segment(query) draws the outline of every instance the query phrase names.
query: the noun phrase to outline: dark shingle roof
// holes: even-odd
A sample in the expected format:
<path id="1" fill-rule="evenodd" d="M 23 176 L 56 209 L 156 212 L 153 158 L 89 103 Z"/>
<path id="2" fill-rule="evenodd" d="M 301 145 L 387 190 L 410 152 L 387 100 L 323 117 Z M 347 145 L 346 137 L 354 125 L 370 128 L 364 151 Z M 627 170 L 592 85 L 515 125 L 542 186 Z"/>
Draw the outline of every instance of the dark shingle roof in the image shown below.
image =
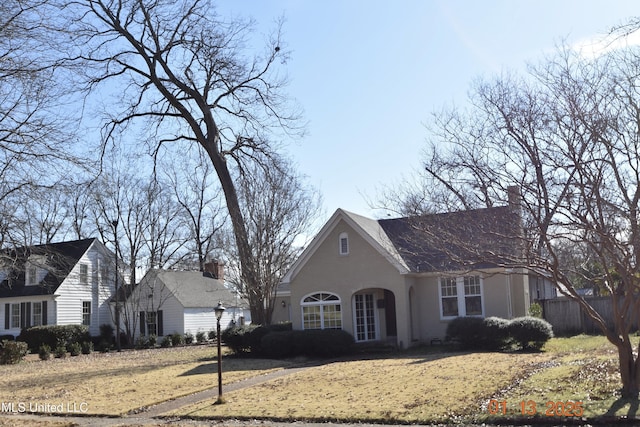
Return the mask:
<path id="1" fill-rule="evenodd" d="M 499 207 L 435 214 L 416 217 L 378 220 L 378 222 L 412 272 L 448 271 L 472 268 L 486 268 L 507 265 L 514 262 L 518 258 L 520 241 L 520 216 L 512 206 Z"/>
<path id="2" fill-rule="evenodd" d="M 79 240 L 41 245 L 5 250 L 2 255 L 6 259 L 5 268 L 9 270 L 9 276 L 0 283 L 0 298 L 28 296 L 53 294 L 96 239 L 89 238 Z M 44 279 L 37 285 L 26 286 L 25 262 L 33 255 L 43 256 L 48 272 Z"/>

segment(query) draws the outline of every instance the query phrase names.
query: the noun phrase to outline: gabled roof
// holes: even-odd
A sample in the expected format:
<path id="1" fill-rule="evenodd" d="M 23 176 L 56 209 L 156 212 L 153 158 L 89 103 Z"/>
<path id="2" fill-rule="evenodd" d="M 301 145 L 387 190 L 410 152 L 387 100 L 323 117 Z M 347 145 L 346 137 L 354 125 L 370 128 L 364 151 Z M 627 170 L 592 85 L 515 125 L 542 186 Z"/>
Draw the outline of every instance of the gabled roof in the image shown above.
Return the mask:
<path id="1" fill-rule="evenodd" d="M 8 261 L 4 263 L 9 274 L 0 284 L 0 298 L 45 295 L 53 294 L 66 278 L 80 259 L 97 239 L 93 238 L 25 247 L 2 251 L 2 256 Z M 43 257 L 44 263 L 41 268 L 46 268 L 48 272 L 44 279 L 37 285 L 26 286 L 26 263 L 30 257 L 35 255 Z"/>
<path id="2" fill-rule="evenodd" d="M 246 305 L 242 299 L 236 299 L 235 295 L 219 280 L 213 278 L 199 271 L 183 271 L 154 269 L 149 271 L 142 279 L 140 284 L 151 281 L 158 280 L 180 303 L 185 308 L 208 308 L 217 306 L 220 300 L 226 307 L 241 306 Z"/>
<path id="3" fill-rule="evenodd" d="M 458 270 L 464 268 L 487 268 L 505 264 L 508 258 L 516 256 L 520 242 L 520 218 L 517 210 L 510 206 L 497 207 L 403 218 L 376 220 L 338 209 L 328 221 L 292 266 L 283 279 L 283 284 L 290 282 L 339 222 L 343 220 L 368 242 L 397 269 L 400 274 Z"/>

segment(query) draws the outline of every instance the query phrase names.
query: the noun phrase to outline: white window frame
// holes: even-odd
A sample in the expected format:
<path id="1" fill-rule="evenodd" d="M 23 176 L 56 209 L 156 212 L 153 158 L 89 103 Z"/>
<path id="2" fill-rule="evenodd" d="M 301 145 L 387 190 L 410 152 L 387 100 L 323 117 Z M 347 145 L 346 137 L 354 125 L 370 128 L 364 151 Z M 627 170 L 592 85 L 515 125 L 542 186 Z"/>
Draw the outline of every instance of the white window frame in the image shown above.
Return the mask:
<path id="1" fill-rule="evenodd" d="M 36 285 L 37 283 L 37 274 L 38 268 L 34 265 L 28 265 L 27 272 L 27 285 Z"/>
<path id="2" fill-rule="evenodd" d="M 358 293 L 353 296 L 354 339 L 358 342 L 376 341 L 380 339 L 380 331 L 379 318 L 376 299 L 376 295 L 372 293 Z"/>
<path id="3" fill-rule="evenodd" d="M 82 301 L 82 325 L 89 326 L 91 325 L 92 309 L 92 305 L 91 301 Z M 88 310 L 85 309 L 88 308 Z"/>
<path id="4" fill-rule="evenodd" d="M 43 325 L 43 319 L 42 302 L 34 302 L 32 303 L 31 304 L 31 326 L 39 326 Z"/>
<path id="5" fill-rule="evenodd" d="M 452 277 L 450 276 L 438 278 L 438 300 L 440 316 L 441 320 L 450 320 L 459 317 L 484 317 L 485 313 L 484 302 L 485 302 L 484 291 L 484 285 L 482 276 L 478 275 L 468 275 L 464 276 Z M 443 299 L 456 297 L 458 313 L 452 316 L 445 316 L 443 309 Z M 467 298 L 475 298 L 480 297 L 481 312 L 474 314 L 467 314 L 467 306 L 466 302 Z M 449 295 L 443 295 L 443 285 L 451 285 L 453 281 L 456 287 L 455 289 L 456 295 L 454 296 L 449 292 L 446 293 Z M 479 288 L 479 293 L 467 293 L 467 291 L 476 290 Z M 478 283 L 468 283 L 472 279 Z M 472 287 L 477 289 L 471 289 Z"/>
<path id="6" fill-rule="evenodd" d="M 11 322 L 10 323 L 10 328 L 13 329 L 20 329 L 21 327 L 21 304 L 19 303 L 12 303 L 11 305 L 10 303 L 10 308 L 11 312 L 10 317 Z"/>
<path id="7" fill-rule="evenodd" d="M 341 330 L 343 328 L 342 307 L 342 303 L 339 295 L 331 292 L 315 292 L 304 296 L 301 300 L 302 327 L 306 330 L 331 329 Z M 319 317 L 319 324 L 320 328 L 314 327 L 310 327 L 305 322 L 305 311 L 316 310 Z M 339 312 L 339 317 L 335 315 Z M 333 317 L 329 316 L 333 313 Z"/>
<path id="8" fill-rule="evenodd" d="M 89 271 L 88 264 L 82 262 L 79 266 L 79 283 L 84 284 L 88 284 L 89 278 Z"/>
<path id="9" fill-rule="evenodd" d="M 345 255 L 349 255 L 350 249 L 350 244 L 348 235 L 345 231 L 339 235 L 338 244 L 339 254 L 344 256 Z"/>

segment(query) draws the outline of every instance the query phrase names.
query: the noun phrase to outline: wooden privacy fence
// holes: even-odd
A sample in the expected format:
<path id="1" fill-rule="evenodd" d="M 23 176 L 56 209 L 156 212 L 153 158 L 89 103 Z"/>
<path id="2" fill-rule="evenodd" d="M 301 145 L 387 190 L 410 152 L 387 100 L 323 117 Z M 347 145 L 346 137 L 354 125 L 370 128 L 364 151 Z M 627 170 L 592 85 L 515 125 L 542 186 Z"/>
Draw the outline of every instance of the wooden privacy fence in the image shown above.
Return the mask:
<path id="1" fill-rule="evenodd" d="M 543 317 L 553 326 L 553 330 L 556 335 L 570 334 L 575 333 L 601 333 L 601 330 L 584 311 L 576 301 L 564 298 L 559 298 L 540 301 L 543 309 Z M 611 298 L 607 296 L 601 296 L 599 297 L 585 297 L 585 299 L 605 320 L 610 328 L 613 326 L 613 307 Z M 637 329 L 637 323 L 635 322 L 634 328 Z"/>

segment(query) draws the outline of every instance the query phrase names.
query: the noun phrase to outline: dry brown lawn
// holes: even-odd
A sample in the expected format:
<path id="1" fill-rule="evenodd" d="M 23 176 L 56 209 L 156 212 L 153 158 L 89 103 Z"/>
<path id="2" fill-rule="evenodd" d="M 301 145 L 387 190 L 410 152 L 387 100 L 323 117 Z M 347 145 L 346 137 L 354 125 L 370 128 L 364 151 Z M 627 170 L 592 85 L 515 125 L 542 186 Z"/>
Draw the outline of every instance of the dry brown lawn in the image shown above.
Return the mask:
<path id="1" fill-rule="evenodd" d="M 0 365 L 0 402 L 13 403 L 15 408 L 20 409 L 17 405 L 23 404 L 28 414 L 40 404 L 64 405 L 66 410 L 67 405 L 90 414 L 121 415 L 133 410 L 210 388 L 217 384 L 216 348 L 209 346 L 190 346 L 176 348 L 130 351 L 119 353 L 98 353 L 45 361 L 30 358 L 31 362 L 24 362 L 17 365 Z M 265 372 L 290 366 L 285 362 L 266 360 L 252 360 L 226 359 L 223 363 L 225 370 L 224 383 L 231 383 L 254 375 L 258 372 Z"/>
<path id="2" fill-rule="evenodd" d="M 173 414 L 192 417 L 240 417 L 244 418 L 265 417 L 280 419 L 325 421 L 330 420 L 373 422 L 395 420 L 405 422 L 442 422 L 476 416 L 486 410 L 486 401 L 497 392 L 551 358 L 549 354 L 524 354 L 480 353 L 476 354 L 440 353 L 421 356 L 398 357 L 333 363 L 310 369 L 247 389 L 225 394 L 226 404 L 213 405 L 213 400 L 181 409 Z"/>
<path id="3" fill-rule="evenodd" d="M 487 404 L 491 400 L 505 402 L 508 407 L 507 417 L 519 417 L 519 401 L 535 401 L 541 418 L 547 402 L 583 402 L 584 417 L 599 417 L 605 414 L 637 418 L 635 406 L 618 400 L 619 377 L 613 348 L 603 337 L 582 337 L 552 339 L 541 353 L 474 353 L 419 351 L 392 353 L 365 360 L 350 360 L 324 364 L 225 394 L 226 404 L 214 405 L 217 380 L 216 349 L 209 346 L 200 346 L 100 354 L 41 362 L 37 359 L 17 365 L 0 366 L 0 402 L 47 403 L 85 403 L 89 414 L 117 415 L 210 388 L 213 399 L 179 409 L 173 415 L 195 418 L 220 418 L 325 421 L 431 423 L 481 422 L 490 421 Z M 225 357 L 223 361 L 223 381 L 227 384 L 268 372 L 295 366 L 293 362 Z M 66 425 L 42 423 L 42 427 Z M 8 424 L 0 416 L 0 427 Z M 562 417 L 556 416 L 555 421 L 562 423 Z"/>

